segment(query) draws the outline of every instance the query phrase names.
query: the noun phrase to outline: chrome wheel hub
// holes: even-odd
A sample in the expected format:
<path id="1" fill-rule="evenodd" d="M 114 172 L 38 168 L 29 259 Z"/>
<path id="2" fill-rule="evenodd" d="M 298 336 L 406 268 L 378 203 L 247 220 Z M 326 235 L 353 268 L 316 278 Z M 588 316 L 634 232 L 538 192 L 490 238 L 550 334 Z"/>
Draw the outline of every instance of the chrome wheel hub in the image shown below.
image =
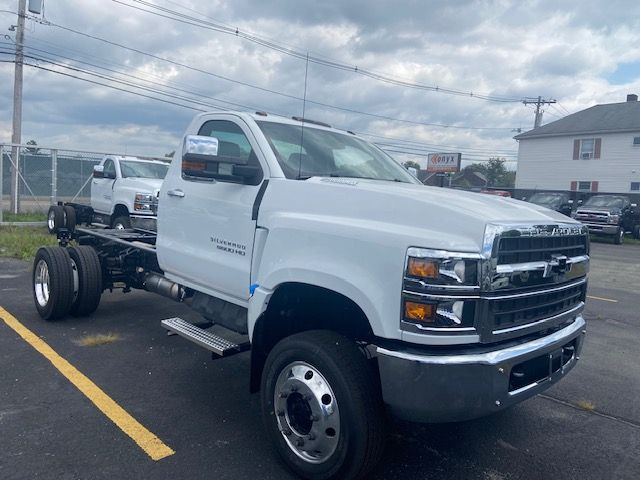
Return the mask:
<path id="1" fill-rule="evenodd" d="M 37 264 L 35 269 L 34 288 L 36 299 L 40 307 L 46 307 L 49 301 L 50 283 L 49 273 L 47 264 L 44 260 L 40 260 Z"/>
<path id="2" fill-rule="evenodd" d="M 326 461 L 335 451 L 338 444 L 340 432 L 340 416 L 337 402 L 332 388 L 322 374 L 314 367 L 302 361 L 290 363 L 277 378 L 274 394 L 274 407 L 279 429 L 290 449 L 299 457 L 307 462 L 317 464 Z"/>

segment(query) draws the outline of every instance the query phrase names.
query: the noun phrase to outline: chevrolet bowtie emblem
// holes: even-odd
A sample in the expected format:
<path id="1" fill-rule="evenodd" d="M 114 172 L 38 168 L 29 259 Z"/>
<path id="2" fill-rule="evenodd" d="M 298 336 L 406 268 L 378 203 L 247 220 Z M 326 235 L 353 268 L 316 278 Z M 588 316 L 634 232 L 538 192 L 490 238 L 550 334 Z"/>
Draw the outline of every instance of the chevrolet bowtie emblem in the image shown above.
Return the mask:
<path id="1" fill-rule="evenodd" d="M 553 254 L 551 260 L 546 262 L 545 268 L 543 273 L 543 277 L 546 278 L 550 277 L 552 275 L 557 275 L 565 273 L 571 269 L 571 264 L 567 262 L 567 258 L 565 255 Z"/>

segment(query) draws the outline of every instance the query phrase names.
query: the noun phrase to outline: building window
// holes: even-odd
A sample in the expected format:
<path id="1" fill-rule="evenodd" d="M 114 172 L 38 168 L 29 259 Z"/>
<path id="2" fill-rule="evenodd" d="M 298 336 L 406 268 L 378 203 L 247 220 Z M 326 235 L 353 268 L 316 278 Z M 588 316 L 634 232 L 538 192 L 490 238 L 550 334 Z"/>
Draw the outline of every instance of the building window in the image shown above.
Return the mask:
<path id="1" fill-rule="evenodd" d="M 579 181 L 578 184 L 578 190 L 581 191 L 591 191 L 591 182 L 589 181 Z"/>
<path id="2" fill-rule="evenodd" d="M 586 139 L 574 139 L 573 144 L 573 160 L 601 159 L 602 142 L 602 138 L 588 138 Z"/>
<path id="3" fill-rule="evenodd" d="M 594 157 L 595 139 L 591 138 L 592 139 L 582 139 L 580 142 L 580 159 L 590 159 Z"/>
<path id="4" fill-rule="evenodd" d="M 636 136 L 638 137 L 634 137 L 633 141 L 633 145 L 640 146 L 640 136 Z"/>
<path id="5" fill-rule="evenodd" d="M 640 182 L 631 182 L 631 185 L 630 190 L 633 191 L 640 191 Z"/>

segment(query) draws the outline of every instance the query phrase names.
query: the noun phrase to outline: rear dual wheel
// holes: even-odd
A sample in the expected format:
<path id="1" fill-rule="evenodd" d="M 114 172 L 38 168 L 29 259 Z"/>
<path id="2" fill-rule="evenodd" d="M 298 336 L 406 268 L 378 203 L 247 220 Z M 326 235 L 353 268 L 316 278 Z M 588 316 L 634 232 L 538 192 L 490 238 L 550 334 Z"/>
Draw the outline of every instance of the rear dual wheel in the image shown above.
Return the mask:
<path id="1" fill-rule="evenodd" d="M 65 228 L 70 232 L 74 231 L 76 224 L 76 213 L 74 208 L 68 205 L 64 206 L 58 205 L 51 205 L 48 211 L 47 218 L 47 227 L 50 234 L 56 234 L 60 229 Z"/>
<path id="2" fill-rule="evenodd" d="M 98 307 L 102 290 L 102 276 L 100 263 L 95 250 L 87 246 L 67 248 L 55 247 L 43 247 L 38 250 L 34 260 L 33 275 L 33 295 L 37 311 L 42 318 L 48 321 L 60 319 L 69 314 L 76 316 L 84 316 L 93 313 Z"/>

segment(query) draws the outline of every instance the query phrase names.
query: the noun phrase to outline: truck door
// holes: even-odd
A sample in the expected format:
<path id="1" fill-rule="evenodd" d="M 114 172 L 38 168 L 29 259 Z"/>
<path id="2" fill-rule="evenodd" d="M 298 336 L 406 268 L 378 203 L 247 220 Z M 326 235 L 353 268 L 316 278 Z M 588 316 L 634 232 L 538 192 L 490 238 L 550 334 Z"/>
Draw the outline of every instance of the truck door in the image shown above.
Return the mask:
<path id="1" fill-rule="evenodd" d="M 249 299 L 250 271 L 256 221 L 253 217 L 253 208 L 261 186 L 264 169 L 255 153 L 258 149 L 257 143 L 250 130 L 240 119 L 236 120 L 208 120 L 199 129 L 198 135 L 218 138 L 218 157 L 237 157 L 251 166 L 259 167 L 259 175 L 244 184 L 221 180 L 203 180 L 185 174 L 189 167 L 180 157 L 175 159 L 181 165 L 174 165 L 164 181 L 160 199 L 158 226 L 158 256 L 161 268 L 173 278 L 197 289 L 242 304 Z M 220 163 L 208 167 L 221 171 L 231 165 Z"/>
<path id="2" fill-rule="evenodd" d="M 108 158 L 103 163 L 104 169 L 103 174 L 103 178 L 93 178 L 91 186 L 91 205 L 96 212 L 111 214 L 112 204 L 113 188 L 116 177 L 116 166 L 114 160 Z"/>

